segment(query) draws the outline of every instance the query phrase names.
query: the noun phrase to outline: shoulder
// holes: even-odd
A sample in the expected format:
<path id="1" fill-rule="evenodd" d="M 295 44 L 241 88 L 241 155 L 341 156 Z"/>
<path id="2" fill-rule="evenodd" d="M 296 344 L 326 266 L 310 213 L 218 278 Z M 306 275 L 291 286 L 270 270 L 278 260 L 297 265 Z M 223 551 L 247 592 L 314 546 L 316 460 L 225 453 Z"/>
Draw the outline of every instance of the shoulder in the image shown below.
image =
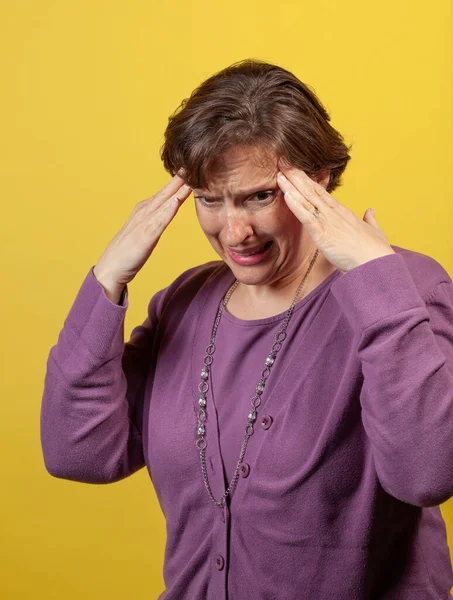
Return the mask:
<path id="1" fill-rule="evenodd" d="M 452 281 L 450 276 L 443 266 L 435 259 L 425 254 L 412 250 L 392 245 L 393 250 L 403 258 L 406 266 L 422 298 L 426 299 L 433 290 L 438 284 L 446 282 L 451 283 Z"/>
<path id="2" fill-rule="evenodd" d="M 193 267 L 181 273 L 167 288 L 171 295 L 177 293 L 187 293 L 192 290 L 196 291 L 208 281 L 213 278 L 218 274 L 223 273 L 227 268 L 224 262 L 219 260 L 220 261 L 212 261 L 199 265 Z"/>
<path id="3" fill-rule="evenodd" d="M 159 293 L 159 308 L 158 312 L 160 316 L 171 307 L 180 313 L 184 311 L 207 285 L 215 287 L 229 271 L 224 262 L 220 261 L 212 261 L 190 268 L 183 272 L 166 288 Z"/>

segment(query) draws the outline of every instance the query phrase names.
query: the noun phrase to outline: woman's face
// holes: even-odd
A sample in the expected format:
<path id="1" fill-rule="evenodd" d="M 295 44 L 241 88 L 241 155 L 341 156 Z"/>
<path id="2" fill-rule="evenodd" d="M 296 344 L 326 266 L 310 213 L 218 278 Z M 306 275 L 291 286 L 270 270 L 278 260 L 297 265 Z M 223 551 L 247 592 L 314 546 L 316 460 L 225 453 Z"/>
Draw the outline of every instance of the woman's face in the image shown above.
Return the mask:
<path id="1" fill-rule="evenodd" d="M 276 179 L 278 169 L 276 156 L 265 154 L 257 148 L 245 147 L 235 147 L 222 156 L 222 160 L 217 161 L 208 189 L 194 189 L 197 216 L 201 227 L 214 249 L 229 267 L 240 282 L 247 285 L 265 285 L 292 280 L 306 269 L 315 249 L 312 240 L 304 230 L 302 225 L 288 207 Z"/>

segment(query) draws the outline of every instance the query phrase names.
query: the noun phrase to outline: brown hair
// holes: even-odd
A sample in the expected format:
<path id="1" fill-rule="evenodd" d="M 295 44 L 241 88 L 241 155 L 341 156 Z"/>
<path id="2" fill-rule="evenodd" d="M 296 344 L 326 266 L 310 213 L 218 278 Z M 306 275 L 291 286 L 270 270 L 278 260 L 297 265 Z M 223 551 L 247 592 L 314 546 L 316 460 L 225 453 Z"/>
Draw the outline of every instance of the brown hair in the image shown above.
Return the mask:
<path id="1" fill-rule="evenodd" d="M 349 153 L 351 146 L 346 146 L 342 136 L 329 124 L 330 116 L 313 91 L 290 72 L 276 65 L 255 59 L 247 59 L 233 64 L 208 78 L 185 99 L 170 117 L 165 133 L 165 141 L 161 149 L 161 156 L 165 169 L 173 176 L 181 167 L 185 169 L 184 178 L 192 188 L 207 188 L 209 177 L 216 159 L 233 146 L 259 146 L 271 151 L 294 167 L 301 168 L 312 178 L 326 169 L 330 169 L 329 192 L 341 185 L 341 176 L 350 158 Z"/>

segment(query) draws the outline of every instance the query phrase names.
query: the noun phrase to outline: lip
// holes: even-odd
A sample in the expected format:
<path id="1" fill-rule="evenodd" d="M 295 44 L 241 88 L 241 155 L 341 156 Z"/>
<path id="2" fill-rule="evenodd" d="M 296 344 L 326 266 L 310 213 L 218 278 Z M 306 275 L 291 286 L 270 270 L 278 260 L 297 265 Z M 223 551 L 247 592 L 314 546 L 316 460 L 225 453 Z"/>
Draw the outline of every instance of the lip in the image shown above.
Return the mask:
<path id="1" fill-rule="evenodd" d="M 249 266 L 261 263 L 267 259 L 271 249 L 273 245 L 272 241 L 254 247 L 246 249 L 239 251 L 233 250 L 229 248 L 228 252 L 232 260 L 237 264 L 245 266 Z M 259 249 L 264 247 L 264 250 L 260 252 L 257 252 Z"/>

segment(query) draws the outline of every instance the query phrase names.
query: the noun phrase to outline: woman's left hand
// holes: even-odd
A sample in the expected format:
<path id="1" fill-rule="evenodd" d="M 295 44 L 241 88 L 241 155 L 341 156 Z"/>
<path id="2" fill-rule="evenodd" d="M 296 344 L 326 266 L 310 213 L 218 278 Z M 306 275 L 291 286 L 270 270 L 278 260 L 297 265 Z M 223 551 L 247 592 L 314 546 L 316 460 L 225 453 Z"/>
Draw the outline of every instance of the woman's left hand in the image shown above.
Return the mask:
<path id="1" fill-rule="evenodd" d="M 277 181 L 284 194 L 285 201 L 290 209 L 304 226 L 310 235 L 314 243 L 327 260 L 342 272 L 346 272 L 358 266 L 376 258 L 396 253 L 391 247 L 385 234 L 379 226 L 376 220 L 372 209 L 367 209 L 362 220 L 351 210 L 337 201 L 324 187 L 313 180 L 302 170 L 286 166 L 279 161 L 280 172 Z M 315 216 L 315 209 L 319 211 Z"/>

